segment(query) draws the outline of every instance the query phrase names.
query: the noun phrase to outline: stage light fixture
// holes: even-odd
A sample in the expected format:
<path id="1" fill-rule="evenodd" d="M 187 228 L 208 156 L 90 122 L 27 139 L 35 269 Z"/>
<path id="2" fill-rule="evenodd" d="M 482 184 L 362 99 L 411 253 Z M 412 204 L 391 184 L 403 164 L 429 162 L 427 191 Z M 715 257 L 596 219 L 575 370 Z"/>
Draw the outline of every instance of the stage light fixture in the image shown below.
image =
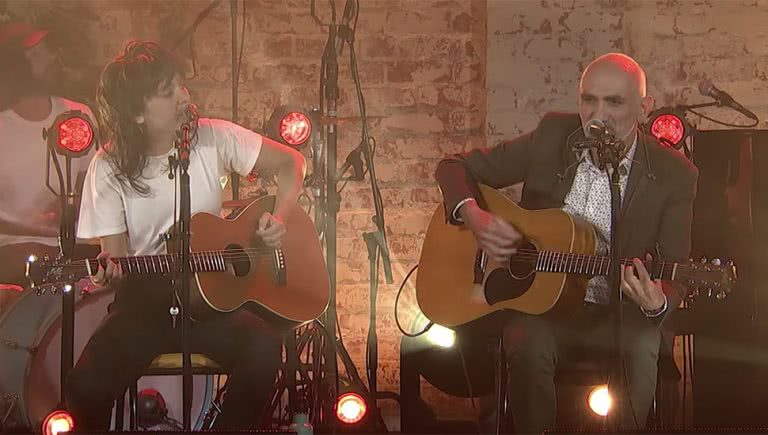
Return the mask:
<path id="1" fill-rule="evenodd" d="M 454 330 L 437 324 L 432 324 L 425 334 L 426 339 L 429 344 L 442 348 L 450 348 L 454 346 L 456 339 L 456 334 Z M 411 331 L 419 331 L 424 329 L 430 322 L 423 313 L 420 312 L 414 319 L 411 325 Z"/>
<path id="2" fill-rule="evenodd" d="M 454 331 L 448 328 L 444 327 L 440 325 L 434 324 L 426 333 L 429 342 L 437 346 L 444 348 L 450 348 L 455 344 L 456 336 Z"/>
<path id="3" fill-rule="evenodd" d="M 294 148 L 303 148 L 310 140 L 314 126 L 312 117 L 309 112 L 295 107 L 283 106 L 278 106 L 272 113 L 267 123 L 265 130 L 266 135 Z"/>
<path id="4" fill-rule="evenodd" d="M 64 432 L 72 432 L 75 427 L 74 419 L 72 417 L 67 411 L 60 409 L 56 409 L 47 416 L 43 422 L 41 429 L 42 435 L 57 435 Z"/>
<path id="5" fill-rule="evenodd" d="M 368 408 L 365 399 L 360 394 L 353 392 L 347 392 L 340 395 L 337 400 L 336 413 L 338 420 L 343 423 L 351 425 L 356 424 L 362 421 L 366 415 Z"/>
<path id="6" fill-rule="evenodd" d="M 679 149 L 683 146 L 686 138 L 691 135 L 692 130 L 685 117 L 684 113 L 668 108 L 661 108 L 651 114 L 647 126 L 647 132 L 659 140 L 664 145 Z"/>
<path id="7" fill-rule="evenodd" d="M 48 141 L 50 147 L 55 148 L 59 154 L 71 157 L 79 157 L 86 154 L 96 141 L 96 135 L 94 125 L 88 114 L 78 110 L 70 110 L 58 115 L 49 129 L 43 129 L 43 138 Z"/>
<path id="8" fill-rule="evenodd" d="M 607 416 L 611 409 L 613 404 L 613 399 L 608 389 L 608 385 L 600 385 L 595 387 L 589 392 L 587 400 L 590 410 L 597 415 L 602 416 Z"/>

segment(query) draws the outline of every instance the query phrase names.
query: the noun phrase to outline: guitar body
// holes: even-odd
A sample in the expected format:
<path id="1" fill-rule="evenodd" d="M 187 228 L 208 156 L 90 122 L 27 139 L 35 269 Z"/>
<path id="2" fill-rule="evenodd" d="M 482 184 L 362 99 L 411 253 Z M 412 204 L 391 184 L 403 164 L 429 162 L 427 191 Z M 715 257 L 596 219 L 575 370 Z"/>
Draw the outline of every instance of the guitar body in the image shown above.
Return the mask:
<path id="1" fill-rule="evenodd" d="M 273 212 L 275 196 L 266 196 L 258 199 L 249 205 L 231 221 L 209 213 L 198 213 L 192 216 L 190 224 L 192 252 L 227 250 L 228 263 L 226 272 L 199 272 L 195 274 L 195 283 L 202 298 L 209 307 L 219 312 L 232 312 L 249 301 L 256 302 L 260 307 L 281 319 L 297 323 L 304 323 L 314 320 L 324 312 L 329 302 L 329 281 L 326 266 L 314 224 L 307 214 L 297 205 L 285 218 L 286 231 L 281 243 L 281 249 L 260 255 L 256 250 L 265 247 L 255 234 L 259 219 L 266 212 Z"/>
<path id="2" fill-rule="evenodd" d="M 570 308 L 583 302 L 588 277 L 563 273 L 537 272 L 512 258 L 509 264 L 500 264 L 488 259 L 485 269 L 475 266 L 480 252 L 469 228 L 447 224 L 443 206 L 439 206 L 431 219 L 421 253 L 416 284 L 417 301 L 423 313 L 433 322 L 448 327 L 453 327 L 468 323 L 497 311 L 510 310 L 537 315 Z M 596 247 L 596 238 L 593 227 L 585 221 L 573 217 L 559 209 L 525 210 L 492 188 L 479 186 L 488 210 L 515 226 L 529 244 L 520 248 L 566 252 L 594 255 Z M 516 256 L 533 254 L 520 252 Z"/>

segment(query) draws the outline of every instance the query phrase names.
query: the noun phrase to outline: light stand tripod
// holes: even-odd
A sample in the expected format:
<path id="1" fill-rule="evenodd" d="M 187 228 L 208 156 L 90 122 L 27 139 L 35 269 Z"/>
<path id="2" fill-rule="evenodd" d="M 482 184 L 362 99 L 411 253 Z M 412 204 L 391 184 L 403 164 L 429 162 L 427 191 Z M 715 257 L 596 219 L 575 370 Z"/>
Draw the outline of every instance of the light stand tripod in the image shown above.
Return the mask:
<path id="1" fill-rule="evenodd" d="M 48 164 L 52 161 L 58 177 L 60 189 L 58 195 L 47 178 L 46 186 L 60 198 L 61 208 L 61 217 L 59 243 L 60 247 L 60 261 L 64 263 L 73 259 L 76 242 L 75 228 L 76 212 L 76 196 L 72 188 L 71 157 L 65 156 L 65 170 L 63 175 L 56 151 L 48 140 Z M 75 300 L 74 281 L 65 285 L 62 297 L 60 378 L 60 396 L 63 402 L 65 395 L 65 386 L 67 377 L 74 364 L 74 316 Z"/>
<path id="2" fill-rule="evenodd" d="M 62 264 L 72 261 L 75 255 L 76 241 L 77 196 L 73 188 L 72 165 L 72 158 L 85 155 L 95 142 L 95 135 L 93 125 L 87 114 L 77 110 L 71 110 L 58 115 L 50 129 L 43 129 L 43 138 L 46 142 L 48 147 L 46 166 L 46 187 L 60 199 L 61 215 L 59 237 L 59 245 L 60 249 L 59 260 Z M 74 364 L 74 335 L 75 281 L 64 284 L 62 299 L 60 378 L 60 399 L 64 402 L 66 379 Z M 73 137 L 68 139 L 67 144 L 60 143 L 60 136 L 59 129 L 62 123 L 73 122 Z M 50 169 L 51 161 L 55 169 L 59 185 L 58 191 L 51 186 L 50 179 Z M 62 170 L 58 157 L 59 152 L 65 155 L 65 171 Z"/>

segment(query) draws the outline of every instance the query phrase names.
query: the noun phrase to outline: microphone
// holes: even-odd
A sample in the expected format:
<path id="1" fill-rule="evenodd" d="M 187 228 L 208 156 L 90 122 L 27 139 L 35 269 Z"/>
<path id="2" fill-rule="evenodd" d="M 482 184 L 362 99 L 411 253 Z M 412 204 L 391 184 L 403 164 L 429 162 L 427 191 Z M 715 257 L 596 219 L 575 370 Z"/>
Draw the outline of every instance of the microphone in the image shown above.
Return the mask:
<path id="1" fill-rule="evenodd" d="M 351 167 L 352 171 L 352 174 L 349 180 L 354 181 L 360 181 L 364 180 L 364 174 L 363 163 L 361 157 L 361 147 L 356 147 L 347 157 L 345 162 L 341 168 L 338 173 L 343 176 Z"/>
<path id="2" fill-rule="evenodd" d="M 572 146 L 575 150 L 581 150 L 595 148 L 599 149 L 606 145 L 614 142 L 615 138 L 601 119 L 592 119 L 583 125 L 583 131 L 586 138 L 577 140 Z"/>
<path id="3" fill-rule="evenodd" d="M 345 4 L 341 26 L 339 24 L 336 45 L 336 50 L 339 55 L 343 54 L 343 50 L 345 43 L 351 43 L 353 37 L 352 30 L 349 26 L 355 11 L 354 1 L 351 0 L 347 0 Z"/>
<path id="4" fill-rule="evenodd" d="M 737 102 L 727 93 L 719 89 L 713 84 L 711 80 L 707 79 L 698 83 L 698 88 L 701 95 L 713 98 L 719 104 L 717 105 L 726 106 L 732 108 L 751 119 L 755 121 L 759 121 L 758 117 L 752 112 Z"/>
<path id="5" fill-rule="evenodd" d="M 608 129 L 604 122 L 599 119 L 592 119 L 585 124 L 583 128 L 585 135 L 588 139 L 595 139 L 599 140 L 608 139 L 612 139 L 613 137 L 612 133 Z"/>
<path id="6" fill-rule="evenodd" d="M 199 116 L 198 109 L 196 105 L 192 103 L 188 104 L 184 111 L 184 121 L 177 132 L 177 139 L 180 140 L 185 139 L 184 134 L 191 130 L 192 126 L 196 126 Z"/>
<path id="7" fill-rule="evenodd" d="M 199 118 L 199 114 L 197 105 L 193 103 L 191 103 L 187 106 L 186 111 L 186 123 L 188 124 L 195 123 L 197 122 Z"/>

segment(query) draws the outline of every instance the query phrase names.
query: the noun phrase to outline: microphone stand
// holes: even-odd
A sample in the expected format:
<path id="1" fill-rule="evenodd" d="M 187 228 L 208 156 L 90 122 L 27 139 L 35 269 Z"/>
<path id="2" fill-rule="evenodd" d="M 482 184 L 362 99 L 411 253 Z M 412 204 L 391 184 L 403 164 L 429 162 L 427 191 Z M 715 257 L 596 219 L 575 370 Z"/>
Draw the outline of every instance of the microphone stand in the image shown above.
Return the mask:
<path id="1" fill-rule="evenodd" d="M 611 214 L 611 226 L 610 259 L 608 277 L 609 294 L 615 294 L 611 299 L 614 311 L 615 332 L 614 339 L 615 352 L 614 371 L 614 385 L 609 387 L 617 399 L 616 411 L 613 415 L 615 428 L 621 428 L 623 421 L 624 405 L 631 402 L 626 400 L 627 392 L 623 358 L 624 352 L 622 340 L 623 328 L 623 305 L 624 299 L 621 287 L 621 258 L 619 232 L 621 228 L 620 222 L 621 204 L 620 178 L 619 165 L 619 156 L 610 162 L 612 169 L 610 176 Z M 631 408 L 628 412 L 635 412 Z"/>
<path id="2" fill-rule="evenodd" d="M 338 159 L 337 144 L 338 134 L 336 122 L 339 92 L 338 83 L 338 57 L 337 52 L 351 36 L 351 31 L 346 23 L 340 25 L 336 23 L 335 7 L 332 2 L 333 24 L 328 25 L 329 31 L 322 62 L 320 86 L 320 113 L 325 119 L 325 168 L 311 183 L 322 184 L 322 175 L 325 174 L 325 192 L 317 188 L 319 203 L 316 212 L 317 220 L 321 208 L 325 208 L 325 216 L 320 216 L 322 222 L 315 224 L 321 229 L 325 229 L 326 258 L 330 284 L 329 303 L 322 322 L 327 337 L 323 352 L 324 365 L 323 376 L 328 396 L 323 402 L 323 412 L 331 433 L 335 433 L 337 429 L 337 421 L 335 417 L 335 404 L 339 390 L 339 383 L 337 355 L 341 358 L 353 386 L 358 387 L 360 392 L 375 400 L 375 396 L 368 391 L 359 376 L 353 362 L 340 339 L 336 337 L 337 323 L 336 295 L 337 291 L 337 217 L 340 206 L 340 193 L 338 185 L 347 169 L 352 168 L 355 174 L 352 180 L 363 180 L 359 156 L 361 151 L 369 157 L 367 130 L 365 130 L 365 143 L 353 151 L 351 156 L 346 159 L 341 169 L 337 171 Z M 315 13 L 315 0 L 311 4 L 311 14 L 318 24 L 324 25 Z M 366 237 L 366 243 L 373 236 L 377 243 L 383 239 L 372 233 Z M 385 427 L 378 412 L 375 412 L 377 425 Z M 317 166 L 322 166 L 322 158 L 317 158 Z M 388 249 L 383 250 L 388 261 Z M 341 46 L 336 47 L 341 38 Z M 369 163 L 369 170 L 374 167 Z M 372 308 L 375 314 L 375 304 Z M 382 215 L 380 210 L 378 216 Z"/>
<path id="3" fill-rule="evenodd" d="M 332 433 L 336 433 L 335 404 L 339 389 L 337 350 L 338 345 L 336 336 L 337 322 L 336 296 L 337 288 L 337 272 L 336 268 L 337 250 L 337 215 L 340 208 L 340 198 L 336 189 L 337 183 L 337 142 L 338 134 L 336 125 L 334 121 L 337 116 L 337 106 L 339 93 L 338 84 L 338 62 L 335 47 L 335 43 L 337 36 L 337 24 L 329 25 L 329 31 L 324 58 L 325 70 L 321 72 L 321 96 L 326 102 L 325 107 L 321 107 L 321 111 L 325 110 L 325 116 L 331 121 L 327 124 L 325 137 L 326 145 L 326 159 L 325 224 L 326 258 L 330 284 L 329 304 L 324 316 L 324 323 L 327 340 L 324 349 L 324 371 L 323 375 L 326 380 L 329 397 L 326 398 L 323 413 L 326 417 Z"/>
<path id="4" fill-rule="evenodd" d="M 376 174 L 370 137 L 367 124 L 365 103 L 360 86 L 354 43 L 354 31 L 348 26 L 355 8 L 351 0 L 346 1 L 343 23 L 339 30 L 339 35 L 342 42 L 342 48 L 345 43 L 349 45 L 350 63 L 350 68 L 355 85 L 360 110 L 362 139 L 358 148 L 352 151 L 347 159 L 348 166 L 355 168 L 354 161 L 358 159 L 358 154 L 362 152 L 369 175 L 375 213 L 372 220 L 376 227 L 376 231 L 363 233 L 363 238 L 367 247 L 370 271 L 370 301 L 369 322 L 366 351 L 366 367 L 369 391 L 372 402 L 371 407 L 374 412 L 375 421 L 380 428 L 386 429 L 382 419 L 376 402 L 379 397 L 377 381 L 378 363 L 377 330 L 377 297 L 379 281 L 378 263 L 381 256 L 386 281 L 389 285 L 393 283 L 389 251 L 387 246 L 383 204 Z"/>
<path id="5" fill-rule="evenodd" d="M 183 431 L 191 431 L 191 414 L 193 386 L 189 337 L 189 328 L 191 321 L 189 306 L 190 302 L 190 282 L 191 278 L 190 247 L 191 196 L 190 187 L 190 178 L 188 173 L 190 152 L 190 125 L 187 121 L 182 127 L 182 135 L 181 140 L 177 142 L 177 156 L 169 158 L 171 165 L 171 175 L 180 170 L 179 183 L 180 198 L 179 203 L 179 230 L 177 236 L 179 238 L 175 278 L 173 284 L 176 296 L 181 294 L 181 311 L 182 370 L 183 378 L 182 394 L 183 410 Z M 174 318 L 179 313 L 175 307 L 171 307 L 171 314 Z"/>
<path id="6" fill-rule="evenodd" d="M 620 217 L 622 200 L 619 168 L 622 156 L 621 150 L 625 147 L 624 143 L 611 135 L 605 133 L 596 138 L 589 139 L 581 144 L 582 149 L 594 149 L 599 169 L 609 170 L 611 203 L 610 248 L 608 278 L 608 286 L 610 298 L 610 303 L 614 316 L 614 345 L 615 353 L 613 358 L 612 371 L 609 378 L 609 390 L 616 399 L 615 411 L 610 413 L 604 422 L 614 430 L 620 430 L 623 422 L 624 404 L 632 404 L 627 398 L 628 391 L 623 362 L 624 351 L 622 342 L 623 328 L 623 293 L 621 289 L 621 256 L 620 236 L 621 226 Z M 628 412 L 634 412 L 631 408 Z"/>

